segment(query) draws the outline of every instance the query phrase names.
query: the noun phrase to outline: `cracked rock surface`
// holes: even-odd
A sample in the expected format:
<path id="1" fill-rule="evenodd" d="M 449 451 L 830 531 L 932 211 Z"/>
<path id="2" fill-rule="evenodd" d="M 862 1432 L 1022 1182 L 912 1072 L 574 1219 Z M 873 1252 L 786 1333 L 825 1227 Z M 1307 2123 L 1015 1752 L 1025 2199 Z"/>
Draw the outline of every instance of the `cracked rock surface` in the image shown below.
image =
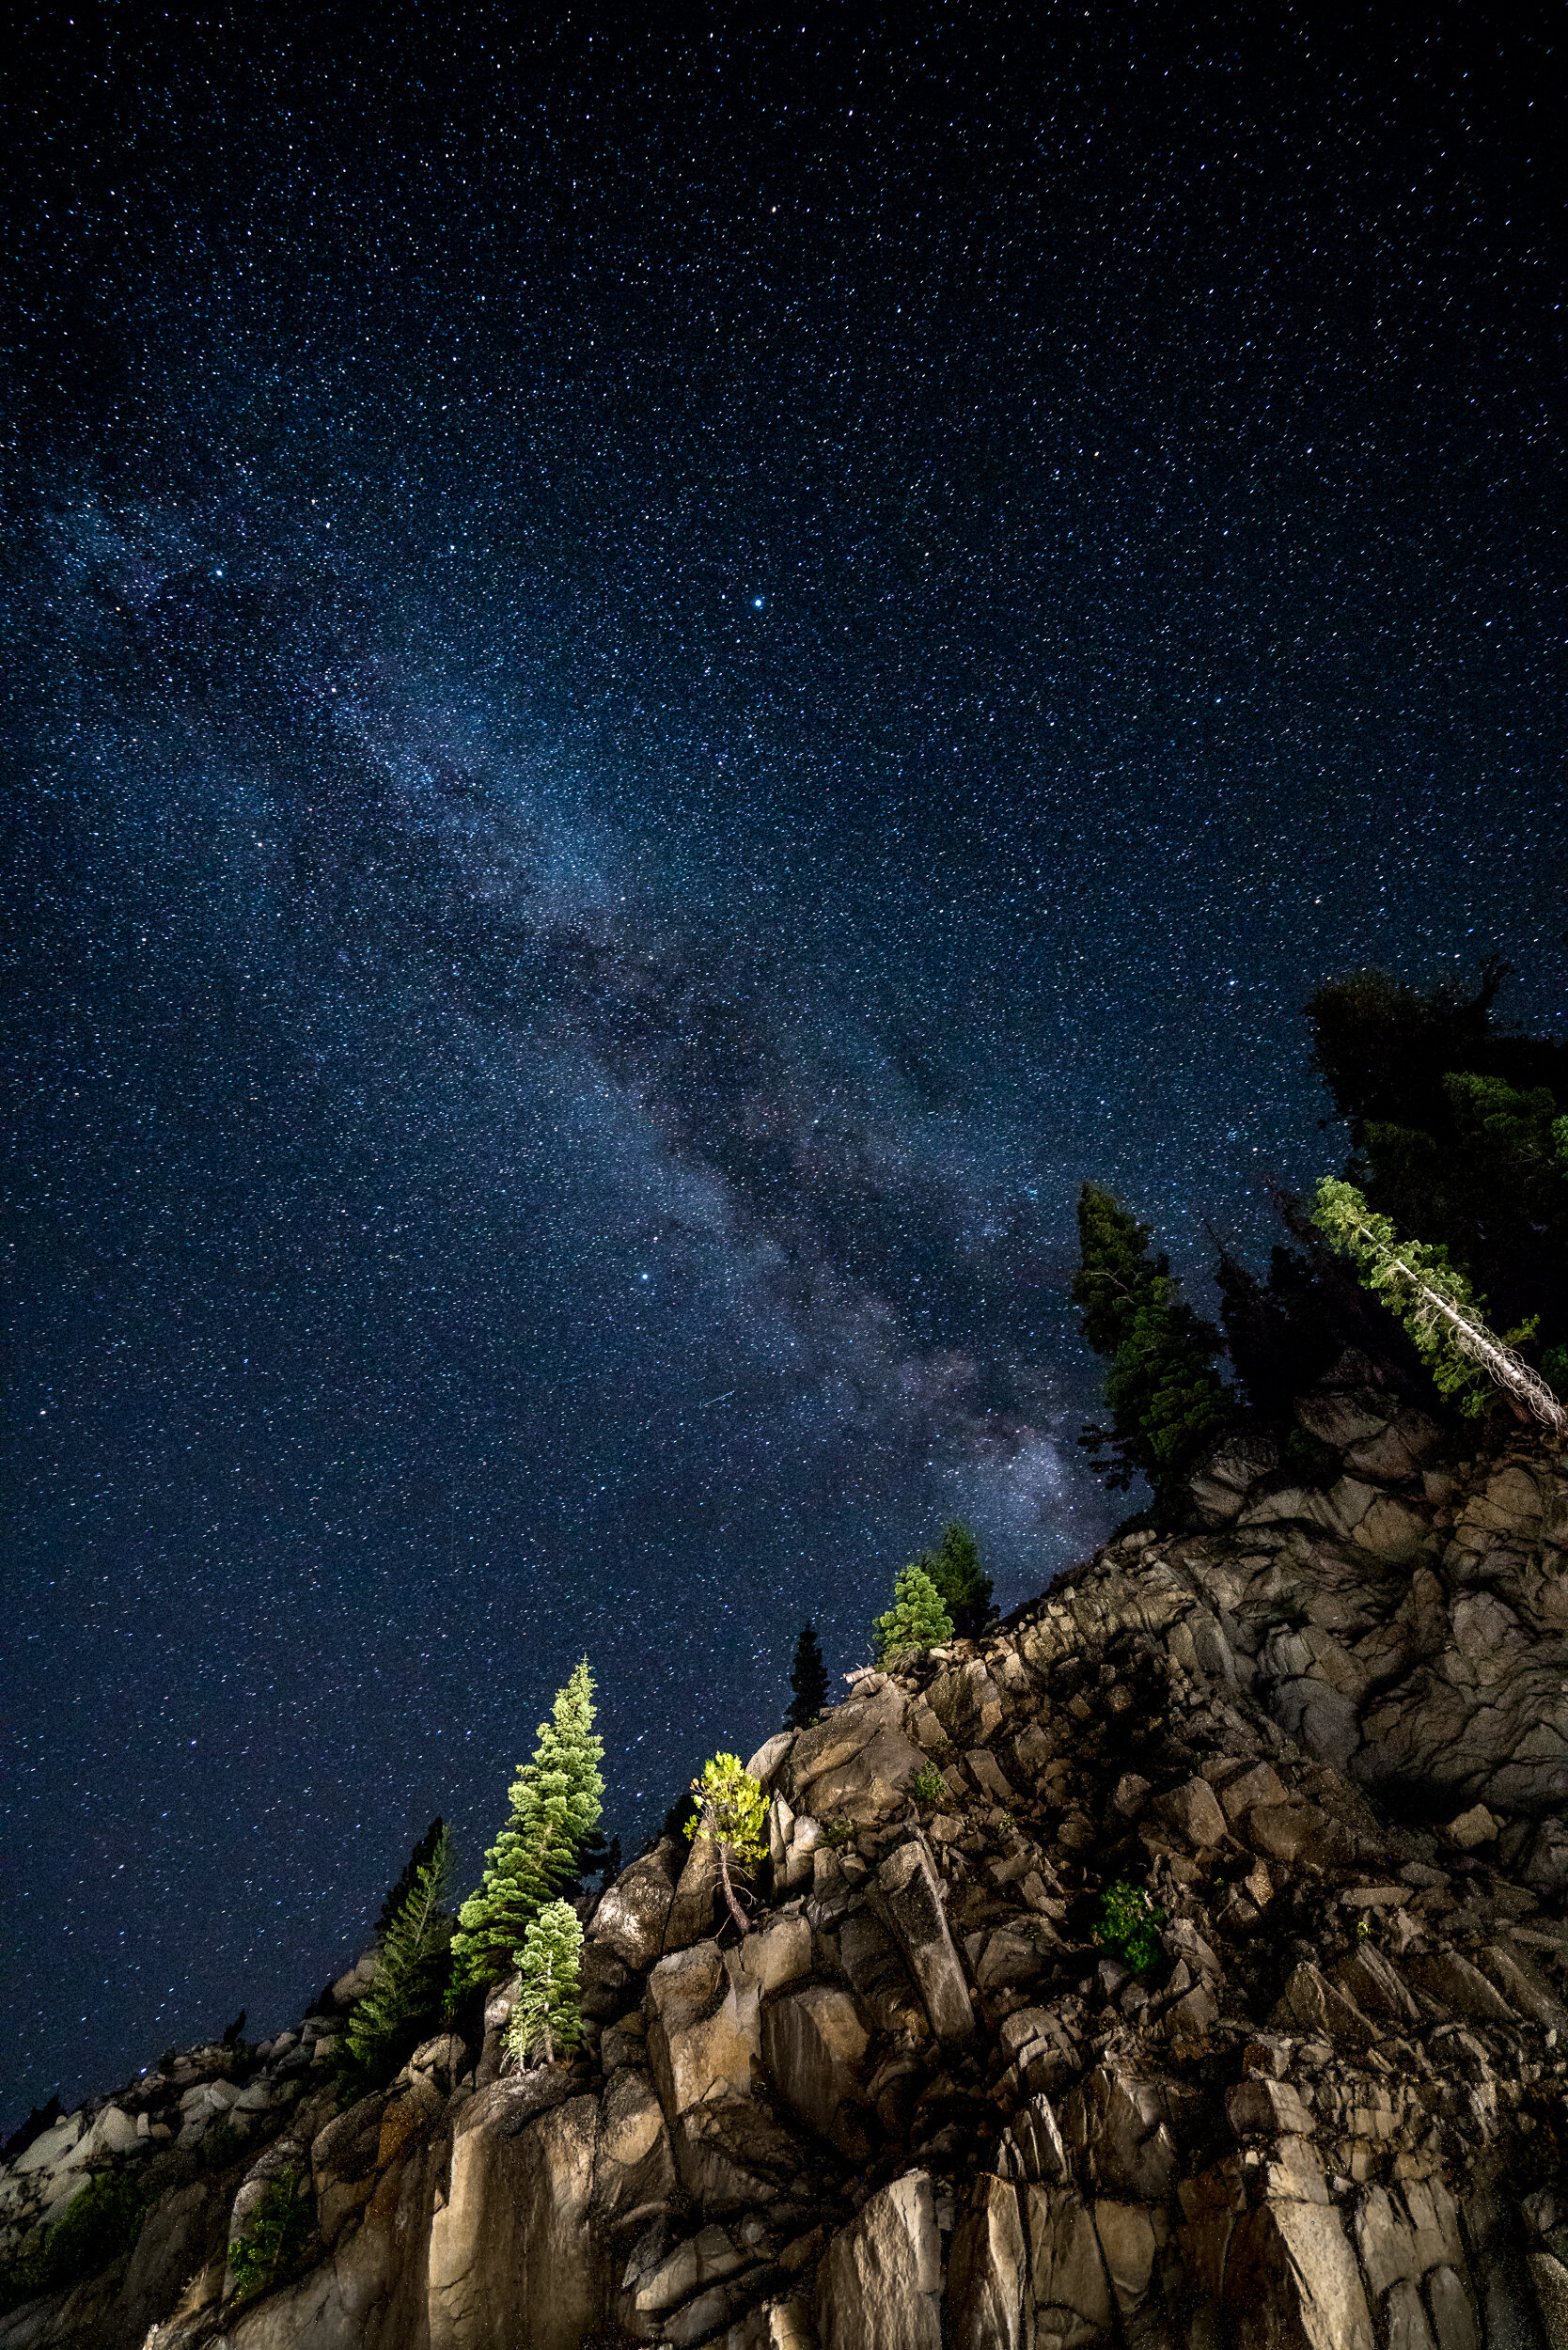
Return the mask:
<path id="1" fill-rule="evenodd" d="M 572 2067 L 502 2072 L 508 1986 L 492 1997 L 482 2040 L 431 2039 L 389 2088 L 338 2113 L 332 2059 L 365 1962 L 336 1987 L 341 2004 L 259 2048 L 200 2047 L 63 2120 L 0 2174 L 0 2225 L 12 2250 L 102 2170 L 135 2172 L 152 2199 L 136 2248 L 105 2271 L 0 2318 L 0 2350 L 574 2350 L 651 2342 L 764 2350 L 1563 2350 L 1568 2344 L 1568 1476 L 1559 1454 L 1523 1441 L 1480 1460 L 1446 1459 L 1436 1430 L 1367 1384 L 1354 1365 L 1298 1408 L 1327 1466 L 1306 1485 L 1256 1445 L 1218 1457 L 1199 1481 L 1187 1531 L 1118 1541 L 1004 1624 L 896 1673 L 863 1672 L 817 1727 L 770 1739 L 752 1762 L 770 1796 L 770 1846 L 744 1941 L 714 1908 L 711 1871 L 666 1843 L 635 1860 L 586 1919 L 586 2046 Z M 240 2305 L 227 2254 L 271 2180 L 295 2172 L 308 2233 L 294 2275 Z M 1107 1885 L 1141 1886 L 1163 1913 L 1153 1962 L 1137 1970 L 1094 1934 Z"/>

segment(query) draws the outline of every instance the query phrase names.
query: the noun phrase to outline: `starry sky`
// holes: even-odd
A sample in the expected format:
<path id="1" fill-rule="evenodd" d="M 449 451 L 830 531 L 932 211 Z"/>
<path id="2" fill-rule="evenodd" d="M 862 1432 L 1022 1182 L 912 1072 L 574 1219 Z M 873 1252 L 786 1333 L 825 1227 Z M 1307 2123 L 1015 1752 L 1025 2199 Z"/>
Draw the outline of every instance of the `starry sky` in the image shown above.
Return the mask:
<path id="1" fill-rule="evenodd" d="M 454 11 L 31 11 L 9 118 L 7 668 L 8 1562 L 7 2125 L 59 2083 L 68 2101 L 248 2012 L 274 2030 L 355 1953 L 416 1834 L 445 1811 L 471 1878 L 550 1695 L 586 1648 L 599 1680 L 612 1825 L 633 1848 L 715 1746 L 749 1751 L 777 1721 L 798 1624 L 815 1617 L 836 1672 L 858 1661 L 895 1568 L 955 1512 L 974 1522 L 1007 1607 L 1093 1546 L 1126 1505 L 1095 1487 L 1072 1441 L 1098 1386 L 1067 1302 L 1079 1182 L 1105 1183 L 1152 1221 L 1201 1296 L 1215 1230 L 1264 1255 L 1263 1169 L 1303 1183 L 1342 1156 L 1301 1015 L 1318 979 L 1370 960 L 1424 985 L 1506 955 L 1514 1021 L 1561 1022 L 1561 279 L 1547 46 L 1524 14 L 1446 10 L 1398 39 L 1287 7 L 1262 23 L 1124 3 L 1088 10 Z"/>

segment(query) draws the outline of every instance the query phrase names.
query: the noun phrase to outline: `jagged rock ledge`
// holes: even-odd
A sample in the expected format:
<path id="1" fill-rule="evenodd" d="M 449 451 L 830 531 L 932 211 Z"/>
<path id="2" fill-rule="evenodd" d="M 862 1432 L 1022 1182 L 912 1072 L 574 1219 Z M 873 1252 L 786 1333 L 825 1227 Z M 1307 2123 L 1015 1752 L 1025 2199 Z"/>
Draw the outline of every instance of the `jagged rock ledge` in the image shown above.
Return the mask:
<path id="1" fill-rule="evenodd" d="M 1568 2343 L 1568 1924 L 1567 1480 L 1557 1456 L 1524 1444 L 1484 1462 L 1442 1462 L 1437 1431 L 1354 1375 L 1301 1413 L 1337 1460 L 1309 1484 L 1238 1447 L 1199 1484 L 1200 1529 L 1114 1543 L 980 1644 L 957 1643 L 904 1675 L 864 1673 L 817 1728 L 771 1739 L 752 1762 L 770 1793 L 770 1881 L 745 1942 L 721 1934 L 708 1863 L 665 1844 L 632 1864 L 589 1919 L 584 1970 L 588 2044 L 574 2067 L 503 2076 L 507 1988 L 488 2007 L 482 2044 L 431 2040 L 389 2090 L 337 2114 L 330 2073 L 337 2012 L 256 2050 L 199 2049 L 59 2123 L 0 2179 L 0 2219 L 14 2240 L 104 2166 L 166 2181 L 128 2259 L 0 2322 L 0 2350 L 193 2350 L 222 2339 L 240 2350 L 565 2350 L 637 2342 L 754 2350 L 1074 2350 L 1099 2343 L 1177 2350 L 1539 2350 Z M 300 2274 L 244 2306 L 227 2260 L 272 2178 L 299 2174 L 311 2232 Z M 1091 1938 L 1100 1891 L 1121 1877 L 1145 1884 L 1166 1912 L 1161 1964 L 1142 1981 Z"/>

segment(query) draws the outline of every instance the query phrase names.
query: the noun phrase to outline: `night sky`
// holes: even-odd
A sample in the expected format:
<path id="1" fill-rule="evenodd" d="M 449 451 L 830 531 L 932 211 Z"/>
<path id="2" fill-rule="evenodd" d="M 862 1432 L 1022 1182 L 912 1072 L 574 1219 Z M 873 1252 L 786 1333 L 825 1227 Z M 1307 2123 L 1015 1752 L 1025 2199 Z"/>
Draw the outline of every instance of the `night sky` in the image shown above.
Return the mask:
<path id="1" fill-rule="evenodd" d="M 1081 11 L 830 10 L 760 26 L 733 12 L 498 12 L 33 14 L 12 98 L 7 597 L 9 1512 L 8 2124 L 58 2083 L 70 2100 L 248 2012 L 274 2030 L 356 1951 L 416 1834 L 444 1810 L 471 1881 L 550 1695 L 586 1648 L 599 1680 L 612 1825 L 633 1849 L 712 1749 L 755 1747 L 778 1720 L 798 1624 L 815 1617 L 835 1672 L 859 1661 L 897 1566 L 955 1512 L 976 1524 L 1006 1608 L 1092 1547 L 1127 1505 L 1094 1485 L 1073 1442 L 1099 1385 L 1067 1304 L 1078 1183 L 1102 1181 L 1152 1220 L 1202 1296 L 1215 1228 L 1262 1259 L 1262 1169 L 1302 1183 L 1342 1159 L 1301 1012 L 1317 980 L 1370 960 L 1424 985 L 1506 955 L 1514 1022 L 1561 1023 L 1561 255 L 1552 61 L 1517 13 L 1441 11 L 1400 46 L 1286 8 L 1254 29 L 1125 5 Z"/>

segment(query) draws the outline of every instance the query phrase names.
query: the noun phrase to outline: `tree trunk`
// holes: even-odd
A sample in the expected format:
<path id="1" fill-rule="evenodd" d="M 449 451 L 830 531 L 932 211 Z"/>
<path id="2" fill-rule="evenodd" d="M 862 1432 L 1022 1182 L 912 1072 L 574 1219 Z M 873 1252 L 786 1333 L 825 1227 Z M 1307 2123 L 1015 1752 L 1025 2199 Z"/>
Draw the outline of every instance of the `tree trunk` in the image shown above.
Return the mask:
<path id="1" fill-rule="evenodd" d="M 745 1935 L 749 1929 L 749 1922 L 738 1903 L 732 1888 L 729 1869 L 728 1848 L 720 1840 L 717 1844 L 722 1887 L 726 1902 L 742 1935 Z"/>

